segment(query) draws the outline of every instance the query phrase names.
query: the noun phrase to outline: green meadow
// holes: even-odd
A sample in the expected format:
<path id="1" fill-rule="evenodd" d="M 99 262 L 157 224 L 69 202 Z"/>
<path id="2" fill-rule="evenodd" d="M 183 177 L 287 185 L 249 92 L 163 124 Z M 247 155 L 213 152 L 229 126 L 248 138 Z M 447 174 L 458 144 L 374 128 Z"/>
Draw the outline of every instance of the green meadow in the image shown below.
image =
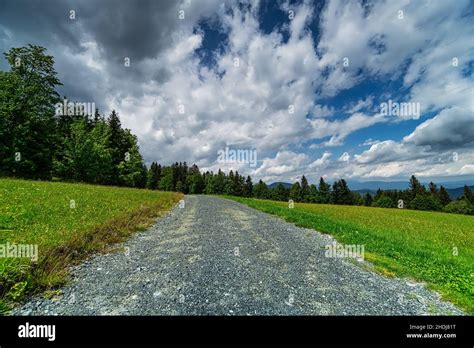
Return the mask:
<path id="1" fill-rule="evenodd" d="M 144 229 L 153 223 L 154 219 L 170 209 L 182 198 L 182 194 L 139 189 L 92 185 L 7 179 L 0 179 L 0 245 L 36 245 L 38 260 L 24 257 L 0 257 L 0 312 L 6 312 L 10 305 L 22 299 L 25 295 L 53 289 L 63 284 L 67 280 L 68 266 L 79 262 L 93 253 L 109 250 L 114 243 L 123 241 L 134 232 Z"/>
<path id="2" fill-rule="evenodd" d="M 342 244 L 359 244 L 365 247 L 365 259 L 373 263 L 376 270 L 388 276 L 406 277 L 426 283 L 428 287 L 439 292 L 443 298 L 449 300 L 472 314 L 474 313 L 474 216 L 410 210 L 353 206 L 295 203 L 294 208 L 290 210 L 288 203 L 247 198 L 227 197 L 261 211 L 279 216 L 288 221 L 302 227 L 309 228 L 332 235 Z"/>

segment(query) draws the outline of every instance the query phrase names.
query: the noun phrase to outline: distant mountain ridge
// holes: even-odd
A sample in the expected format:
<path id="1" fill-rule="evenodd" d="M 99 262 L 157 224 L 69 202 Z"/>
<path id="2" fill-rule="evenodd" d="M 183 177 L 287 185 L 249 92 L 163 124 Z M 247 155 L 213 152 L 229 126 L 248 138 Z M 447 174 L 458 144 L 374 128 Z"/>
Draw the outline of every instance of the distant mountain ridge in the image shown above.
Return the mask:
<path id="1" fill-rule="evenodd" d="M 356 181 L 352 182 L 348 181 L 348 186 L 352 191 L 364 194 L 368 192 L 374 195 L 378 189 L 387 190 L 403 190 L 408 188 L 408 183 L 404 181 L 388 182 L 379 181 L 359 182 Z M 449 195 L 453 199 L 463 196 L 464 184 L 460 182 L 447 182 L 438 184 L 437 183 L 438 189 L 441 185 L 446 187 Z M 291 188 L 292 184 L 285 182 L 276 182 L 269 185 L 268 186 L 271 190 L 281 184 L 286 188 Z M 474 192 L 474 185 L 469 185 L 469 188 Z M 428 183 L 422 183 L 423 185 L 428 186 Z"/>
<path id="2" fill-rule="evenodd" d="M 291 188 L 292 184 L 284 182 L 277 182 L 273 183 L 267 186 L 271 189 L 275 188 L 280 184 L 281 184 L 286 188 Z"/>

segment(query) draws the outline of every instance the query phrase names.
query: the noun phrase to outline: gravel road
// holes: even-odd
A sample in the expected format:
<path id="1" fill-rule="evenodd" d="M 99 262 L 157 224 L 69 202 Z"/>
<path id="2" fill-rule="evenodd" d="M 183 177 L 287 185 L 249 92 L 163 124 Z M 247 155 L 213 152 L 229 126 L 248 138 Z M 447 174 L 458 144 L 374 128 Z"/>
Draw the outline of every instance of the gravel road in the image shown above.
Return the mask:
<path id="1" fill-rule="evenodd" d="M 331 237 L 314 231 L 297 227 L 278 218 L 225 199 L 206 196 L 186 196 L 184 208 L 176 207 L 148 230 L 137 234 L 127 241 L 118 252 L 94 256 L 88 261 L 72 269 L 73 279 L 61 294 L 51 299 L 37 297 L 12 311 L 13 315 L 405 315 L 464 314 L 450 303 L 441 301 L 436 293 L 427 290 L 423 285 L 404 279 L 389 279 L 370 271 L 371 265 L 366 262 L 358 262 L 353 259 L 326 258 L 324 246 L 333 242 Z"/>

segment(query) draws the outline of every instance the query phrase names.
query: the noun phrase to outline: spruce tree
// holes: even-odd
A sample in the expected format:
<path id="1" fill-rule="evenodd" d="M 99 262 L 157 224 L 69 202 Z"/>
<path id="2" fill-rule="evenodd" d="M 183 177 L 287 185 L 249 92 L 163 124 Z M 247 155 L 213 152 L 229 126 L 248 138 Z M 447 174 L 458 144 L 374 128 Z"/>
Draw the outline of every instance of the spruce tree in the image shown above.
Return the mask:
<path id="1" fill-rule="evenodd" d="M 473 194 L 469 186 L 465 185 L 464 184 L 463 194 L 462 198 L 464 199 L 468 202 L 472 204 L 474 203 L 474 199 Z"/>
<path id="2" fill-rule="evenodd" d="M 366 194 L 364 196 L 364 205 L 367 206 L 371 206 L 373 201 L 372 195 L 368 192 L 366 192 Z"/>
<path id="3" fill-rule="evenodd" d="M 309 193 L 309 197 L 308 202 L 313 203 L 317 203 L 319 200 L 319 192 L 316 186 L 317 185 L 311 184 L 310 186 Z"/>
<path id="4" fill-rule="evenodd" d="M 289 199 L 289 190 L 285 188 L 285 187 L 283 184 L 279 183 L 273 190 L 275 199 L 279 201 L 288 201 Z"/>
<path id="5" fill-rule="evenodd" d="M 448 192 L 445 187 L 441 185 L 440 188 L 439 193 L 439 197 L 440 203 L 444 206 L 445 206 L 451 202 L 451 199 L 448 193 Z"/>
<path id="6" fill-rule="evenodd" d="M 152 163 L 148 171 L 147 178 L 147 183 L 146 188 L 154 190 L 158 188 L 159 174 L 159 170 L 158 165 L 156 162 L 152 162 Z"/>
<path id="7" fill-rule="evenodd" d="M 267 199 L 269 194 L 267 185 L 261 180 L 259 180 L 259 181 L 255 186 L 253 189 L 254 195 L 254 197 L 262 199 Z"/>
<path id="8" fill-rule="evenodd" d="M 305 176 L 303 175 L 301 179 L 301 190 L 300 195 L 302 203 L 303 202 L 307 202 L 309 201 L 309 197 L 310 189 L 308 182 Z"/>
<path id="9" fill-rule="evenodd" d="M 295 202 L 302 202 L 301 190 L 301 186 L 299 182 L 297 182 L 293 184 L 290 190 L 289 197 L 289 199 L 293 200 Z"/>
<path id="10" fill-rule="evenodd" d="M 243 196 L 246 197 L 252 197 L 253 195 L 253 185 L 251 177 L 248 175 L 245 181 L 245 183 L 243 189 Z"/>
<path id="11" fill-rule="evenodd" d="M 326 203 L 326 204 L 330 202 L 331 193 L 330 190 L 330 185 L 326 183 L 322 177 L 320 179 L 318 190 L 319 188 L 319 198 L 321 203 Z"/>

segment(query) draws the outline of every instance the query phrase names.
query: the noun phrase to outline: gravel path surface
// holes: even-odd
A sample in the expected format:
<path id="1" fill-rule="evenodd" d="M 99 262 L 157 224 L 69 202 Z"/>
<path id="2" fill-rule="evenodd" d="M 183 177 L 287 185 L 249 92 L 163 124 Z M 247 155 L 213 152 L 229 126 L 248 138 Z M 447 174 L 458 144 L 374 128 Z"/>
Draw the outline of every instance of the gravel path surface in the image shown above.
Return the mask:
<path id="1" fill-rule="evenodd" d="M 326 258 L 324 246 L 333 242 L 331 237 L 314 231 L 296 227 L 278 218 L 225 199 L 206 196 L 187 196 L 184 208 L 176 207 L 147 231 L 134 235 L 119 252 L 96 256 L 72 270 L 74 280 L 62 290 L 62 294 L 50 299 L 36 297 L 13 311 L 14 315 L 386 315 L 464 314 L 451 304 L 441 301 L 436 293 L 427 290 L 423 285 L 401 279 L 389 279 L 370 271 L 370 264 L 352 259 Z"/>

